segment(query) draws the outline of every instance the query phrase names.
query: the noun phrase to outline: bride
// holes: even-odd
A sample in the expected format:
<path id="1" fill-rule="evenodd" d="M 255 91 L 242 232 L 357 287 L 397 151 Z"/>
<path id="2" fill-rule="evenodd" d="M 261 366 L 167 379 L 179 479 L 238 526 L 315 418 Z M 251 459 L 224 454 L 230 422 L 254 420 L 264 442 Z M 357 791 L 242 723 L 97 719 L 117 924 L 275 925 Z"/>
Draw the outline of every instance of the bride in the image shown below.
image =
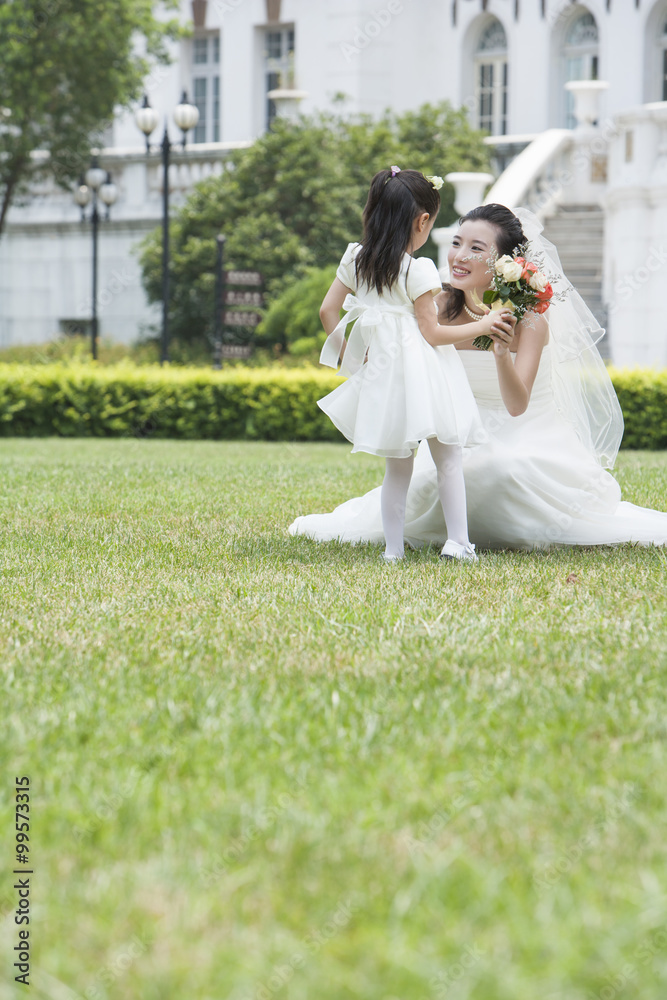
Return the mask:
<path id="1" fill-rule="evenodd" d="M 478 301 L 490 283 L 489 257 L 511 253 L 528 240 L 527 260 L 537 256 L 542 268 L 558 276 L 551 282 L 557 295 L 543 317 L 528 313 L 511 332 L 496 336 L 493 350 L 483 353 L 467 342 L 457 344 L 489 441 L 465 452 L 464 465 L 470 539 L 480 548 L 536 549 L 556 545 L 601 545 L 627 542 L 667 544 L 667 514 L 621 501 L 620 486 L 606 468 L 613 467 L 623 432 L 623 420 L 614 389 L 595 345 L 603 332 L 577 292 L 563 275 L 555 247 L 541 236 L 541 224 L 531 213 L 491 203 L 474 209 L 463 218 L 448 254 L 450 282 L 436 299 L 442 323 L 464 325 L 479 319 Z M 317 541 L 383 542 L 379 487 L 361 497 L 348 500 L 329 513 L 299 516 L 289 528 L 290 535 L 305 535 Z M 443 543 L 447 536 L 437 489 L 436 470 L 424 442 L 418 451 L 406 506 L 405 541 L 412 546 Z"/>

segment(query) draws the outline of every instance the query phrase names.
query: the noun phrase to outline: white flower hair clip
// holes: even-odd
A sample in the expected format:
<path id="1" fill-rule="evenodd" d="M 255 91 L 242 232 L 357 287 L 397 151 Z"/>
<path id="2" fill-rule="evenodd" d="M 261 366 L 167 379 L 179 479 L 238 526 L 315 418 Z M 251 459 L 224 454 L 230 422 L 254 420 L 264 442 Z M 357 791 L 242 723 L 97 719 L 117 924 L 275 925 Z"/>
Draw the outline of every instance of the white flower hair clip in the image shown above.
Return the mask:
<path id="1" fill-rule="evenodd" d="M 430 176 L 426 174 L 426 179 L 430 182 L 435 189 L 439 191 L 442 188 L 444 181 L 442 177 L 437 175 Z"/>

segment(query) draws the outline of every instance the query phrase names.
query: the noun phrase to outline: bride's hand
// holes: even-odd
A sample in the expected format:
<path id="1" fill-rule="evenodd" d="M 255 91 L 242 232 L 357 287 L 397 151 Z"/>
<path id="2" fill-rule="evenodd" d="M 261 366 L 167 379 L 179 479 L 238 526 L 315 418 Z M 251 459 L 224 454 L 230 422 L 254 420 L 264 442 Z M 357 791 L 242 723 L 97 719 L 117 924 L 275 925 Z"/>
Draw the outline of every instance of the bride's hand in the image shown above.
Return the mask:
<path id="1" fill-rule="evenodd" d="M 497 356 L 503 356 L 508 353 L 511 344 L 514 338 L 517 317 L 509 310 L 504 310 L 497 315 L 498 317 L 492 326 L 489 335 L 494 342 L 494 354 Z"/>

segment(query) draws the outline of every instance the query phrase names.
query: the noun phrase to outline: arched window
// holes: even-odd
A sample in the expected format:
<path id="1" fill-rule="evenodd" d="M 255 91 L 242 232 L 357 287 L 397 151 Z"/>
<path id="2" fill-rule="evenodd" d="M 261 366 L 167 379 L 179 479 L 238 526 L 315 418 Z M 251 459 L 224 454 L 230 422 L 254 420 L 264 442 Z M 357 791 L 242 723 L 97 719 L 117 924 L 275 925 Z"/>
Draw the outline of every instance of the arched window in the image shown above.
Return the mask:
<path id="1" fill-rule="evenodd" d="M 576 80 L 598 80 L 598 30 L 594 15 L 583 9 L 570 23 L 565 34 L 564 45 L 565 82 Z M 566 92 L 565 127 L 573 128 L 577 125 L 573 111 L 574 107 L 574 97 L 570 92 Z"/>
<path id="2" fill-rule="evenodd" d="M 644 48 L 644 101 L 648 103 L 663 101 L 667 101 L 667 2 L 663 0 L 657 0 L 648 16 L 645 25 Z"/>
<path id="3" fill-rule="evenodd" d="M 502 24 L 494 18 L 487 25 L 480 37 L 475 52 L 475 91 L 477 127 L 494 135 L 507 135 L 508 115 L 508 78 L 507 39 Z"/>

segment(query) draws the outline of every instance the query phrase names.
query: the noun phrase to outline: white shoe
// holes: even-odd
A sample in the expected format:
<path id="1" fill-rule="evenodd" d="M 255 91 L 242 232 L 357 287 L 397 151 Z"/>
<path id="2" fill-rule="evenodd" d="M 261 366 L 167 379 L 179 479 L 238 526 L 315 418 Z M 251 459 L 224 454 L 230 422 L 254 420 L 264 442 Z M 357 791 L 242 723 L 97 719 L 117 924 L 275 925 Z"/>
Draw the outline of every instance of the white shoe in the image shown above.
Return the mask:
<path id="1" fill-rule="evenodd" d="M 381 554 L 381 558 L 384 563 L 393 565 L 403 561 L 404 557 L 403 555 L 391 555 L 384 552 Z"/>
<path id="2" fill-rule="evenodd" d="M 440 554 L 440 558 L 474 563 L 480 561 L 475 552 L 475 548 L 474 544 L 463 545 L 452 540 L 447 540 Z"/>

